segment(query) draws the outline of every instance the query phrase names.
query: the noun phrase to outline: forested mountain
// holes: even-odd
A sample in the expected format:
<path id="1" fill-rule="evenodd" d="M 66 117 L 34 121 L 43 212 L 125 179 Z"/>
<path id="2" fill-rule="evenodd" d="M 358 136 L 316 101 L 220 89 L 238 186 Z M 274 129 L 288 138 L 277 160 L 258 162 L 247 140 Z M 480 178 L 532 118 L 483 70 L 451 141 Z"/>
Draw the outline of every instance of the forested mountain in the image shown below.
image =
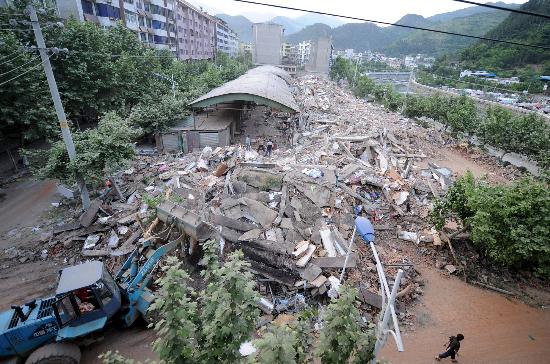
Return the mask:
<path id="1" fill-rule="evenodd" d="M 494 9 L 478 6 L 467 7 L 467 8 L 445 13 L 435 15 L 428 18 L 431 21 L 438 21 L 436 22 L 444 21 L 448 21 L 457 18 L 465 17 L 494 11 Z M 492 5 L 509 8 L 512 9 L 516 9 L 520 7 L 520 4 L 507 4 L 503 2 L 499 1 L 500 2 L 489 2 L 485 4 Z"/>
<path id="2" fill-rule="evenodd" d="M 462 52 L 461 58 L 466 64 L 476 68 L 499 69 L 504 70 L 516 68 L 527 64 L 541 72 L 550 73 L 550 51 L 506 44 L 481 41 Z M 501 39 L 542 46 L 550 47 L 550 20 L 544 18 L 514 13 L 511 13 L 503 22 L 487 33 L 487 37 Z M 550 15 L 550 0 L 531 0 L 521 6 L 522 10 Z"/>
<path id="3" fill-rule="evenodd" d="M 332 36 L 334 47 L 338 49 L 352 48 L 358 51 L 373 50 L 396 56 L 421 53 L 437 56 L 463 49 L 475 43 L 474 39 L 435 33 L 393 26 L 387 27 L 380 27 L 370 23 L 349 23 L 333 29 L 315 24 L 287 37 L 287 41 L 294 43 L 306 40 L 316 39 L 319 35 L 328 35 Z M 455 17 L 447 16 L 451 19 L 447 21 L 434 21 L 418 15 L 409 14 L 400 19 L 397 24 L 413 26 L 481 36 L 500 24 L 509 14 L 503 11 L 493 10 L 488 12 L 483 12 L 463 17 Z"/>

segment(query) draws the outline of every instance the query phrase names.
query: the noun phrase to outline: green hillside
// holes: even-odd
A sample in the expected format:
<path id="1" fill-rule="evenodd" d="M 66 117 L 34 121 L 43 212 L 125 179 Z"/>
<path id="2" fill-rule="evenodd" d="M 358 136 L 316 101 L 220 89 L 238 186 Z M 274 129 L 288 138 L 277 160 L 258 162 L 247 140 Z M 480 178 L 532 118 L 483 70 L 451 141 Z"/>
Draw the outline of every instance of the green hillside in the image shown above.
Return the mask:
<path id="1" fill-rule="evenodd" d="M 475 39 L 435 33 L 393 26 L 387 27 L 380 27 L 371 23 L 348 23 L 333 29 L 318 23 L 286 37 L 288 42 L 295 43 L 306 40 L 311 40 L 323 35 L 328 35 L 332 36 L 334 47 L 338 49 L 352 48 L 358 51 L 364 51 L 368 50 L 377 51 L 393 56 L 401 56 L 420 53 L 436 56 L 448 53 L 454 53 L 470 46 L 475 43 Z M 406 15 L 397 22 L 399 24 L 447 31 L 482 36 L 497 26 L 508 17 L 508 12 L 492 10 L 490 11 L 476 12 L 471 15 L 460 17 L 447 16 L 445 21 L 436 21 L 417 15 Z"/>
<path id="2" fill-rule="evenodd" d="M 409 35 L 396 40 L 385 48 L 385 52 L 391 55 L 400 55 L 422 53 L 438 56 L 447 53 L 453 53 L 458 50 L 463 49 L 475 43 L 475 39 L 450 35 L 434 33 L 418 30 L 413 30 Z M 434 29 L 478 36 L 482 36 L 497 26 L 508 17 L 508 13 L 501 11 L 491 11 L 458 18 L 454 18 L 448 21 L 434 23 L 429 27 Z"/>
<path id="3" fill-rule="evenodd" d="M 529 65 L 533 71 L 541 73 L 550 73 L 550 51 L 511 45 L 482 41 L 461 52 L 461 60 L 471 68 L 480 68 L 496 70 L 509 70 Z M 488 37 L 550 47 L 550 20 L 522 14 L 511 13 L 502 23 L 487 33 Z M 550 14 L 550 0 L 531 0 L 520 7 L 524 10 L 546 14 Z"/>

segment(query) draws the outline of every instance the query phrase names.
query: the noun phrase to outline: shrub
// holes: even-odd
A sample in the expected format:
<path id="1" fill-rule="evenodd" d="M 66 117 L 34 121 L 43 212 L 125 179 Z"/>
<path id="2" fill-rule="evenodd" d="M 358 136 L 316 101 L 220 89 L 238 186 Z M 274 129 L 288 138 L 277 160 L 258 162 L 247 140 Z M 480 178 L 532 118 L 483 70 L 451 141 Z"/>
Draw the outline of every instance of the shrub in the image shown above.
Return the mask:
<path id="1" fill-rule="evenodd" d="M 373 354 L 375 341 L 375 335 L 373 329 L 364 324 L 359 311 L 355 304 L 357 294 L 357 290 L 344 285 L 340 289 L 340 297 L 329 305 L 326 309 L 323 316 L 325 323 L 321 332 L 319 347 L 318 353 L 323 364 L 360 363 L 365 363 L 369 361 L 373 358 Z"/>
<path id="2" fill-rule="evenodd" d="M 550 191 L 547 183 L 528 179 L 524 179 L 509 185 L 490 186 L 483 181 L 477 181 L 468 173 L 462 177 L 450 188 L 442 201 L 437 202 L 431 217 L 437 228 L 441 228 L 446 218 L 452 216 L 462 222 L 471 232 L 472 241 L 475 247 L 491 261 L 499 265 L 512 268 L 532 270 L 538 275 L 550 277 L 550 242 L 548 238 L 550 234 Z"/>

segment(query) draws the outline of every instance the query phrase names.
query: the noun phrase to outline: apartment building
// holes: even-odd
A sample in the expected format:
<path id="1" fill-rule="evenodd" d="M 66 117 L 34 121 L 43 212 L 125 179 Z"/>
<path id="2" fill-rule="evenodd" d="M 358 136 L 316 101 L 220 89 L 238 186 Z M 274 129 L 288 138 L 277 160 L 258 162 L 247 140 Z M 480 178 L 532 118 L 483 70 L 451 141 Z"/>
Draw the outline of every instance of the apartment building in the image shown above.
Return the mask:
<path id="1" fill-rule="evenodd" d="M 237 35 L 220 19 L 215 18 L 186 0 L 42 0 L 48 7 L 54 7 L 61 18 L 68 19 L 72 17 L 80 21 L 87 21 L 95 23 L 103 27 L 112 27 L 121 22 L 129 29 L 133 31 L 141 41 L 156 49 L 167 49 L 171 51 L 181 60 L 191 60 L 214 59 L 216 50 L 224 52 L 235 58 L 239 51 L 239 43 Z M 0 0 L 0 6 L 10 5 L 13 0 Z"/>
<path id="2" fill-rule="evenodd" d="M 219 18 L 215 18 L 216 22 L 215 25 L 216 29 L 216 33 L 215 37 L 216 41 L 216 47 L 217 51 L 225 53 L 231 57 L 236 57 L 239 52 L 239 41 L 237 36 L 235 32 L 228 26 L 226 22 Z"/>
<path id="3" fill-rule="evenodd" d="M 186 1 L 178 0 L 176 7 L 177 46 L 177 57 L 182 60 L 190 60 L 213 59 L 216 39 L 215 31 L 216 25 L 214 18 L 205 12 Z"/>

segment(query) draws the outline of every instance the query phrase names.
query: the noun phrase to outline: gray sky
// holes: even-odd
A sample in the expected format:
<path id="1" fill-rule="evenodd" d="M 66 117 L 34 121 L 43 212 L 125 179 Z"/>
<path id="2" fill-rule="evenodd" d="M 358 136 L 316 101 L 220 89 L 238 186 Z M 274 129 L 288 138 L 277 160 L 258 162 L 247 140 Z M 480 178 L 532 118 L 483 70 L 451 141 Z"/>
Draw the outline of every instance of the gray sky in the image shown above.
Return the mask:
<path id="1" fill-rule="evenodd" d="M 456 10 L 468 7 L 469 5 L 448 0 L 254 0 L 260 2 L 321 11 L 349 16 L 353 16 L 388 22 L 395 22 L 407 14 L 417 14 L 427 17 L 437 14 Z M 236 2 L 232 0 L 187 0 L 194 4 L 201 6 L 211 14 L 224 13 L 231 15 L 243 15 L 255 22 L 265 21 L 277 16 L 297 17 L 303 14 L 302 12 L 292 11 Z M 528 0 L 503 0 L 507 3 L 524 3 Z M 489 2 L 485 0 L 474 0 L 478 2 Z M 340 19 L 346 23 L 350 20 Z"/>

